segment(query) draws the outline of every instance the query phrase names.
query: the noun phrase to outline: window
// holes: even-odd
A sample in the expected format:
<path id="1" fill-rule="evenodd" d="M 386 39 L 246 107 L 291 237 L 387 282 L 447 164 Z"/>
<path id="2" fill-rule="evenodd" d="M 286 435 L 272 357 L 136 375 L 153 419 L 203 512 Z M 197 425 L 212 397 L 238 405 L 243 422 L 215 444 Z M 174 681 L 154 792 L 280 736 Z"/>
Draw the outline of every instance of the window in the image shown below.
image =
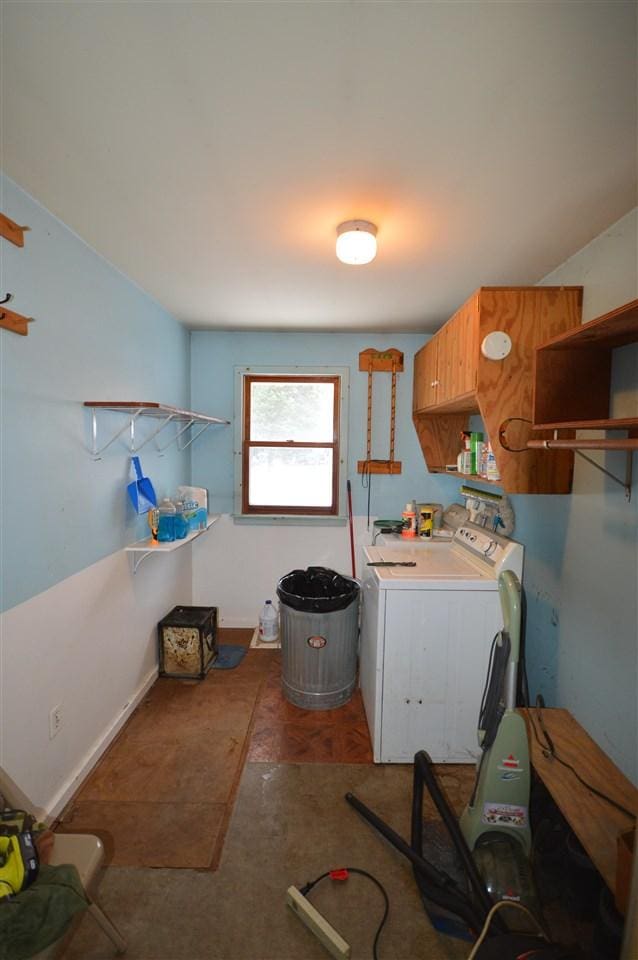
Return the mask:
<path id="1" fill-rule="evenodd" d="M 240 512 L 243 516 L 258 516 L 335 518 L 339 516 L 340 493 L 340 465 L 342 458 L 343 383 L 344 375 L 333 370 L 317 373 L 307 371 L 315 368 L 294 367 L 294 371 L 260 372 L 254 369 L 241 371 L 242 391 L 241 481 Z"/>

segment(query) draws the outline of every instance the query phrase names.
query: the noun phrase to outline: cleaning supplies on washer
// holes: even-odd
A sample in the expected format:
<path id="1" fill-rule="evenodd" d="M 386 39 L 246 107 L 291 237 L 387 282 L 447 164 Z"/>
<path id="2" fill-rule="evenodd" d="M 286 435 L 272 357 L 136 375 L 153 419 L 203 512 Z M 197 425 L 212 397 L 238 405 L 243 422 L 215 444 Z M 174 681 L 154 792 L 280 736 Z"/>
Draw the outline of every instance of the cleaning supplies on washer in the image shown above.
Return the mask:
<path id="1" fill-rule="evenodd" d="M 433 511 L 427 507 L 420 510 L 419 521 L 419 537 L 426 539 L 431 539 L 433 535 Z"/>
<path id="2" fill-rule="evenodd" d="M 416 535 L 416 507 L 415 500 L 406 504 L 405 508 L 402 514 L 403 527 L 401 535 L 405 538 L 414 538 Z"/>
<path id="3" fill-rule="evenodd" d="M 263 642 L 275 642 L 278 638 L 278 613 L 271 600 L 266 600 L 259 616 L 259 640 Z"/>

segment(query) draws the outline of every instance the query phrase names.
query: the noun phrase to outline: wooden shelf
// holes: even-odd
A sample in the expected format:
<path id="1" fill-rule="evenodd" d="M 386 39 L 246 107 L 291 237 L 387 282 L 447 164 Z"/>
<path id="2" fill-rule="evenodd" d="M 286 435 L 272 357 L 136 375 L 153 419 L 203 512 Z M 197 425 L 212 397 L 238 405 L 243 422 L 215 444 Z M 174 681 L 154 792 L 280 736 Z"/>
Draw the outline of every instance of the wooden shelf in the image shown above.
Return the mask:
<path id="1" fill-rule="evenodd" d="M 617 836 L 630 829 L 635 821 L 586 789 L 577 779 L 573 772 L 543 752 L 544 744 L 537 709 L 520 709 L 527 725 L 532 765 L 611 891 L 616 891 Z M 573 766 L 587 782 L 638 815 L 638 791 L 590 737 L 567 710 L 544 708 L 539 712 L 543 723 L 554 743 L 557 756 Z"/>
<path id="2" fill-rule="evenodd" d="M 172 552 L 190 543 L 208 531 L 213 524 L 219 519 L 220 515 L 209 515 L 205 528 L 200 529 L 189 532 L 185 538 L 177 539 L 173 541 L 163 542 L 148 538 L 132 543 L 124 548 L 125 552 L 141 555 L 134 562 L 133 573 L 136 573 L 139 566 L 148 556 L 155 554 Z"/>
<path id="3" fill-rule="evenodd" d="M 624 488 L 626 499 L 631 500 L 633 474 L 632 453 L 638 449 L 638 417 L 610 417 L 613 351 L 638 341 L 638 300 L 634 300 L 602 316 L 542 343 L 536 348 L 534 366 L 533 431 L 554 430 L 554 438 L 529 439 L 526 446 L 531 450 L 573 450 Z M 585 455 L 584 450 L 626 451 L 625 480 L 616 476 L 596 461 Z M 559 430 L 625 430 L 629 435 L 623 438 L 563 438 L 558 436 Z"/>
<path id="4" fill-rule="evenodd" d="M 614 418 L 610 416 L 610 404 L 612 357 L 614 350 L 638 341 L 638 300 L 634 300 L 596 319 L 539 344 L 535 350 L 534 366 L 533 429 L 635 429 L 638 425 L 638 418 Z"/>
<path id="5" fill-rule="evenodd" d="M 228 425 L 231 421 L 154 402 L 126 401 L 85 401 L 83 406 L 130 414 L 138 414 L 146 417 L 163 418 L 169 416 L 173 421 L 180 422 L 190 421 L 195 423 L 224 424 Z"/>
<path id="6" fill-rule="evenodd" d="M 638 338 L 638 300 L 633 300 L 577 328 L 554 337 L 539 345 L 537 350 L 570 350 L 581 347 L 601 346 L 607 349 L 612 349 L 635 342 Z"/>
<path id="7" fill-rule="evenodd" d="M 85 401 L 84 406 L 92 409 L 92 455 L 95 460 L 100 459 L 103 452 L 128 429 L 130 436 L 130 451 L 133 455 L 154 438 L 170 423 L 182 424 L 170 441 L 162 447 L 158 447 L 160 453 L 178 441 L 194 425 L 199 425 L 200 429 L 192 435 L 179 449 L 184 450 L 211 425 L 229 425 L 230 421 L 204 414 L 154 402 L 138 401 Z M 102 446 L 98 445 L 97 437 L 98 433 L 97 416 L 99 411 L 127 414 L 128 419 Z M 135 438 L 135 422 L 140 418 L 152 418 L 162 422 L 140 443 L 136 447 Z"/>
<path id="8" fill-rule="evenodd" d="M 534 424 L 532 430 L 554 430 L 567 429 L 596 430 L 614 430 L 618 429 L 629 430 L 634 430 L 638 429 L 638 418 L 605 418 L 607 419 L 589 420 L 581 420 L 561 421 L 549 423 Z"/>
<path id="9" fill-rule="evenodd" d="M 447 470 L 443 467 L 429 467 L 428 469 L 430 473 L 458 478 L 470 483 L 477 483 L 486 484 L 499 487 L 502 487 L 502 480 L 497 481 L 470 474 L 466 474 L 456 471 Z"/>

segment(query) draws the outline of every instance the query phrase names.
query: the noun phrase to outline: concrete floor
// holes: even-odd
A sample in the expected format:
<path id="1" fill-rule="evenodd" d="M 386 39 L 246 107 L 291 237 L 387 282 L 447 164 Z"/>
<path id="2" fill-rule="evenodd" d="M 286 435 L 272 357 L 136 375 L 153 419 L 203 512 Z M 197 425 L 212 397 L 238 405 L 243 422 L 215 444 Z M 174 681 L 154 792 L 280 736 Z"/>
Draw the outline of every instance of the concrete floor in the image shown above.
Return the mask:
<path id="1" fill-rule="evenodd" d="M 380 960 L 444 960 L 468 957 L 469 945 L 437 935 L 423 910 L 409 863 L 369 827 L 342 798 L 351 790 L 405 837 L 409 836 L 412 767 L 357 764 L 280 764 L 249 762 L 244 768 L 218 871 L 109 867 L 100 886 L 100 903 L 116 922 L 129 943 L 128 960 L 324 960 L 329 955 L 285 905 L 285 891 L 290 884 L 299 886 L 329 869 L 347 865 L 370 871 L 385 886 L 390 900 L 390 914 L 379 943 Z M 353 960 L 371 958 L 373 937 L 383 911 L 383 900 L 374 885 L 363 877 L 353 876 L 342 885 L 324 880 L 309 897 L 351 945 Z M 63 960 L 102 960 L 113 957 L 113 947 L 89 917 L 84 918 L 66 951 Z M 466 785 L 451 774 L 448 789 L 456 806 Z"/>

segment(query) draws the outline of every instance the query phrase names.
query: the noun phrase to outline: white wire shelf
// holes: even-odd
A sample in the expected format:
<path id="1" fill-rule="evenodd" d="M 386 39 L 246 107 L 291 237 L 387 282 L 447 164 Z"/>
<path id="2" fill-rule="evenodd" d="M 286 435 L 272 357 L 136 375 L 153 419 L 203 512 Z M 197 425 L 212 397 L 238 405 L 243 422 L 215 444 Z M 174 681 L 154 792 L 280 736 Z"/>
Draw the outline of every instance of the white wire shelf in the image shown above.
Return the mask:
<path id="1" fill-rule="evenodd" d="M 99 459 L 106 449 L 128 430 L 130 437 L 130 452 L 135 455 L 148 443 L 155 438 L 171 423 L 181 424 L 172 439 L 162 446 L 157 445 L 160 454 L 174 443 L 178 445 L 178 449 L 183 450 L 212 425 L 229 425 L 229 420 L 154 402 L 128 401 L 85 401 L 84 406 L 92 409 L 91 452 L 94 459 Z M 124 414 L 128 418 L 121 427 L 101 447 L 98 442 L 98 411 Z M 135 423 L 140 418 L 152 418 L 160 421 L 159 425 L 140 442 L 136 444 L 135 435 Z M 201 428 L 193 433 L 185 443 L 179 446 L 179 440 L 192 427 L 197 425 Z"/>

